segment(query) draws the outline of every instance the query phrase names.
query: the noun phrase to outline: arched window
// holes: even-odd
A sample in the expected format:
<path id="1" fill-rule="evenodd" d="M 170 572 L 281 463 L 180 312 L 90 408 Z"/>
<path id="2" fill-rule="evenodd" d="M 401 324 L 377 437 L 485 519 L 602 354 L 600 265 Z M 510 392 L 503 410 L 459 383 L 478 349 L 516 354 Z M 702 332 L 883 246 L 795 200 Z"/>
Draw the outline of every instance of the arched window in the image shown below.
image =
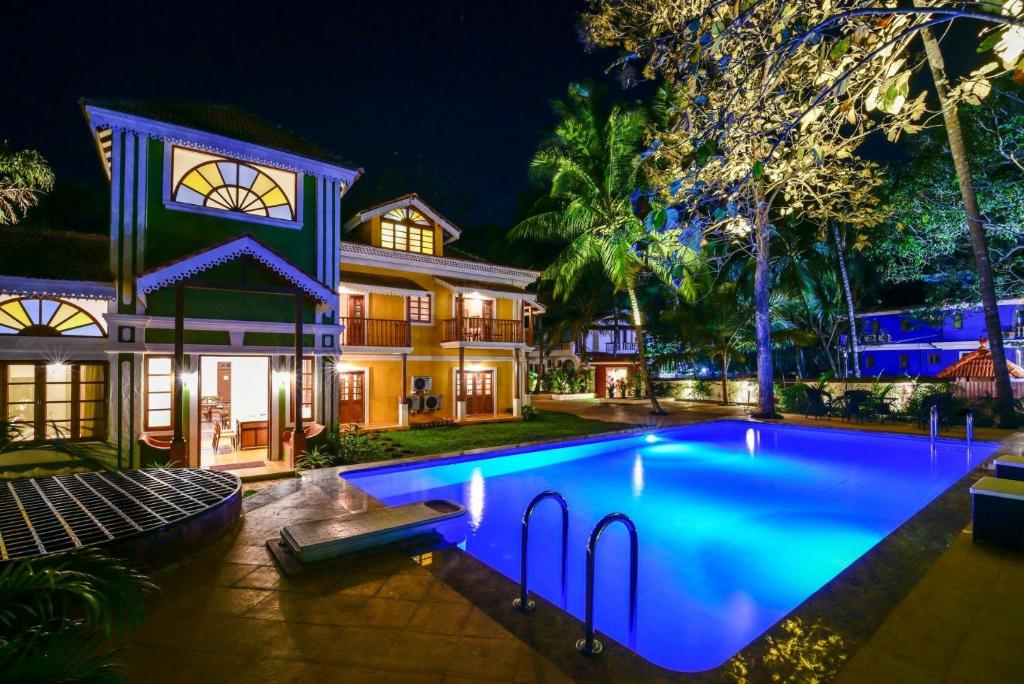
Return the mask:
<path id="1" fill-rule="evenodd" d="M 381 227 L 381 246 L 385 248 L 434 255 L 434 230 L 430 221 L 414 209 L 404 208 L 390 211 L 382 218 Z"/>
<path id="2" fill-rule="evenodd" d="M 57 299 L 25 297 L 7 300 L 0 305 L 0 334 L 9 335 L 42 336 L 54 337 L 61 336 L 104 337 L 106 332 L 92 315 L 76 305 L 66 301 Z"/>
<path id="3" fill-rule="evenodd" d="M 176 202 L 212 209 L 294 221 L 295 217 L 296 174 L 290 172 L 177 147 L 173 147 L 173 183 L 171 198 Z"/>

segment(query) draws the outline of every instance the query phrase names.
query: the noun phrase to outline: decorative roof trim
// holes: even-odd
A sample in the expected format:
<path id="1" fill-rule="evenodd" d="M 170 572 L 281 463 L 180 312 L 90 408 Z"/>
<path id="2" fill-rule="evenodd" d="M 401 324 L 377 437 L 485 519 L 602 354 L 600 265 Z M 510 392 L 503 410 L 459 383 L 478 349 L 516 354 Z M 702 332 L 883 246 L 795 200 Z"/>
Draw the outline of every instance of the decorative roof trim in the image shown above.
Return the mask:
<path id="1" fill-rule="evenodd" d="M 427 289 L 409 289 L 379 285 L 374 285 L 359 283 L 345 283 L 343 279 L 339 289 L 339 293 L 344 294 L 378 294 L 390 296 L 409 297 L 419 297 L 430 294 Z"/>
<path id="2" fill-rule="evenodd" d="M 341 242 L 342 264 L 347 263 L 409 271 L 441 276 L 446 274 L 456 277 L 474 277 L 492 280 L 503 283 L 528 285 L 536 280 L 540 274 L 536 271 L 494 264 L 427 255 L 375 247 L 361 243 Z"/>
<path id="3" fill-rule="evenodd" d="M 415 192 L 358 212 L 345 223 L 344 228 L 346 233 L 373 217 L 382 216 L 393 210 L 413 207 L 439 225 L 449 236 L 444 243 L 448 243 L 454 241 L 461 235 L 461 230 L 425 202 Z"/>
<path id="4" fill-rule="evenodd" d="M 525 301 L 532 302 L 536 301 L 536 295 L 527 291 L 523 290 L 519 292 L 511 292 L 507 290 L 486 288 L 484 283 L 477 285 L 462 285 L 449 282 L 440 277 L 435 276 L 434 281 L 440 285 L 456 294 L 480 293 L 488 295 L 495 298 L 516 299 L 521 299 Z"/>
<path id="5" fill-rule="evenodd" d="M 86 281 L 48 279 L 12 276 L 0 276 L 0 293 L 15 295 L 36 295 L 58 297 L 75 297 L 87 299 L 93 299 L 112 300 L 116 299 L 116 292 L 113 283 Z"/>
<path id="6" fill-rule="evenodd" d="M 85 108 L 90 128 L 96 138 L 99 130 L 107 128 L 117 131 L 128 131 L 203 151 L 218 154 L 324 178 L 341 181 L 349 188 L 360 176 L 363 171 L 351 169 L 276 149 L 200 130 L 86 104 Z"/>
<path id="7" fill-rule="evenodd" d="M 140 295 L 145 295 L 157 290 L 187 279 L 201 272 L 244 255 L 253 258 L 299 288 L 311 297 L 333 309 L 336 303 L 336 295 L 327 287 L 316 281 L 290 262 L 263 245 L 250 235 L 244 235 L 238 238 L 157 268 L 139 276 L 137 280 L 137 287 Z"/>

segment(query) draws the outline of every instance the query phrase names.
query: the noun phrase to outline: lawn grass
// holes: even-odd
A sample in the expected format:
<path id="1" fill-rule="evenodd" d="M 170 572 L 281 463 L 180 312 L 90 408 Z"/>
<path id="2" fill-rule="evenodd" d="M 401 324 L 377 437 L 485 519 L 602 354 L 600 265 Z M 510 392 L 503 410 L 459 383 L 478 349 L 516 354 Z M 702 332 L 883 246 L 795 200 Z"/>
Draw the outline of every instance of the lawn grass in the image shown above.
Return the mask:
<path id="1" fill-rule="evenodd" d="M 529 421 L 415 429 L 402 431 L 392 431 L 384 433 L 398 448 L 410 451 L 405 455 L 426 455 L 546 440 L 588 435 L 605 432 L 620 431 L 631 427 L 625 424 L 584 419 L 568 413 L 538 411 L 535 417 Z"/>

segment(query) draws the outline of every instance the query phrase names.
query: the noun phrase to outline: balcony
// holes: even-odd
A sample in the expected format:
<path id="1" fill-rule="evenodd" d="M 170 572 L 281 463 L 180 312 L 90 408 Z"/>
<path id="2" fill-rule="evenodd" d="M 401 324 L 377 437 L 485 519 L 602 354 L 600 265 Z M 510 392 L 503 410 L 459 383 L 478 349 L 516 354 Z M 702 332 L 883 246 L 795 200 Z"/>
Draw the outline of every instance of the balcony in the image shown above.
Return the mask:
<path id="1" fill-rule="evenodd" d="M 341 338 L 341 347 L 382 347 L 405 348 L 411 347 L 410 327 L 408 321 L 398 320 L 344 317 L 340 321 L 344 328 Z"/>
<path id="2" fill-rule="evenodd" d="M 612 354 L 629 354 L 636 353 L 637 349 L 636 341 L 622 341 L 620 342 L 606 342 L 604 345 L 604 352 Z"/>
<path id="3" fill-rule="evenodd" d="M 447 319 L 443 321 L 443 337 L 442 342 L 471 342 L 521 344 L 525 342 L 524 331 L 522 321 L 513 319 L 500 319 L 477 317 L 466 317 L 461 319 Z"/>

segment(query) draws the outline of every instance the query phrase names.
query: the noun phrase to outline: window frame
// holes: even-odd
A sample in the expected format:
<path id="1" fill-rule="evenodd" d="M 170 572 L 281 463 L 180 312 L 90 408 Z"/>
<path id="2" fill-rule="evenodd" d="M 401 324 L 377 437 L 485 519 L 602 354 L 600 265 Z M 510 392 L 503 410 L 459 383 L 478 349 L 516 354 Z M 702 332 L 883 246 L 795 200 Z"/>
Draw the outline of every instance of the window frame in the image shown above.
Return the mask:
<path id="1" fill-rule="evenodd" d="M 174 390 L 175 378 L 174 357 L 169 355 L 154 354 L 144 356 L 142 373 L 143 385 L 143 427 L 145 431 L 168 431 L 173 429 L 175 413 Z M 167 376 L 170 380 L 170 389 L 166 392 L 157 392 L 157 394 L 168 394 L 170 398 L 170 409 L 152 409 L 159 411 L 168 410 L 169 416 L 167 425 L 154 425 L 150 423 L 150 382 L 151 374 L 149 368 L 149 361 L 167 359 L 170 363 L 170 372 Z M 158 377 L 164 377 L 164 374 L 158 374 Z"/>
<path id="2" fill-rule="evenodd" d="M 162 190 L 162 200 L 164 208 L 171 211 L 177 211 L 252 223 L 256 223 L 299 231 L 303 228 L 305 175 L 303 172 L 274 165 L 270 163 L 248 161 L 228 152 L 203 150 L 185 145 L 178 145 L 168 141 L 164 143 Z M 267 216 L 262 216 L 195 205 L 177 201 L 173 197 L 174 193 L 173 180 L 173 151 L 175 147 L 210 155 L 222 157 L 224 160 L 249 165 L 263 166 L 295 175 L 295 195 L 294 220 L 290 220 Z"/>
<path id="3" fill-rule="evenodd" d="M 431 220 L 417 212 L 426 221 L 427 225 L 418 223 L 408 216 L 398 219 L 391 217 L 390 212 L 380 217 L 380 247 L 394 251 L 400 251 L 429 256 L 437 256 L 436 234 L 437 228 Z M 417 231 L 418 237 L 418 249 L 412 249 L 413 241 L 413 231 Z M 401 245 L 399 241 L 399 232 L 404 233 Z M 386 239 L 386 230 L 390 230 L 390 238 Z M 429 252 L 423 248 L 429 244 Z M 407 209 L 399 211 L 416 211 Z M 390 246 L 386 243 L 390 242 Z"/>
<path id="4" fill-rule="evenodd" d="M 33 381 L 17 384 L 33 386 L 32 409 L 32 439 L 19 440 L 18 444 L 44 444 L 58 441 L 73 442 L 106 441 L 109 430 L 109 364 L 101 361 L 69 361 L 64 364 L 69 367 L 69 379 L 65 382 L 51 382 L 47 380 L 47 368 L 50 362 L 37 360 L 0 360 L 0 415 L 6 421 L 9 414 L 9 367 L 13 365 L 33 366 Z M 69 419 L 59 422 L 68 424 L 67 436 L 59 437 L 47 435 L 51 424 L 59 421 L 48 421 L 46 417 L 47 406 L 54 403 L 70 403 Z M 95 432 L 85 437 L 81 436 L 82 404 L 98 404 L 101 410 L 95 417 L 87 420 L 96 424 Z M 49 400 L 47 386 L 56 384 L 68 384 L 70 395 L 67 401 Z M 81 379 L 82 366 L 94 366 L 100 369 L 101 380 L 83 383 Z M 100 399 L 82 400 L 82 384 L 101 386 Z"/>
<path id="5" fill-rule="evenodd" d="M 432 325 L 433 321 L 433 295 L 429 292 L 424 295 L 418 295 L 416 296 L 410 295 L 406 297 L 406 320 L 413 325 Z M 419 317 L 413 318 L 413 299 L 420 300 L 426 299 L 426 318 Z M 424 307 L 421 301 L 417 309 L 419 314 L 422 315 Z"/>
<path id="6" fill-rule="evenodd" d="M 301 364 L 303 385 L 302 384 L 303 398 L 302 404 L 303 412 L 303 423 L 315 421 L 315 389 L 316 369 L 315 356 L 307 356 L 303 355 Z M 288 405 L 288 424 L 293 426 L 295 421 L 294 402 L 289 400 Z M 309 416 L 305 416 L 305 408 L 309 406 Z M 309 365 L 309 374 L 306 373 L 307 361 Z M 304 401 L 308 391 L 309 401 Z"/>

